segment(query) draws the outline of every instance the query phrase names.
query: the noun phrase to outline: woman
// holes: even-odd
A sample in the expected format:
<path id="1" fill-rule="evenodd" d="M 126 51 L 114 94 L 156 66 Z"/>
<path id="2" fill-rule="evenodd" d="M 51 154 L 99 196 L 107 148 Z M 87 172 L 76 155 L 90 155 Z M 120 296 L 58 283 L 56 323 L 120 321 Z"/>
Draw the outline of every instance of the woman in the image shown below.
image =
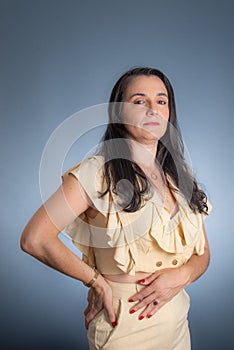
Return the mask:
<path id="1" fill-rule="evenodd" d="M 117 82 L 112 91 L 109 107 L 109 122 L 98 154 L 85 160 L 63 174 L 63 183 L 57 191 L 34 215 L 25 228 L 21 240 L 22 249 L 53 268 L 85 283 L 90 289 L 88 295 L 89 305 L 85 311 L 90 349 L 109 349 L 113 350 L 123 348 L 147 350 L 152 349 L 190 350 L 190 340 L 187 317 L 189 306 L 189 297 L 183 289 L 205 273 L 209 262 L 209 248 L 203 221 L 210 209 L 205 193 L 201 190 L 184 161 L 183 145 L 177 122 L 173 90 L 169 81 L 162 72 L 151 68 L 139 67 L 126 72 Z M 82 261 L 61 243 L 58 237 L 59 232 L 66 227 L 66 232 L 72 237 L 74 244 L 84 253 Z"/>

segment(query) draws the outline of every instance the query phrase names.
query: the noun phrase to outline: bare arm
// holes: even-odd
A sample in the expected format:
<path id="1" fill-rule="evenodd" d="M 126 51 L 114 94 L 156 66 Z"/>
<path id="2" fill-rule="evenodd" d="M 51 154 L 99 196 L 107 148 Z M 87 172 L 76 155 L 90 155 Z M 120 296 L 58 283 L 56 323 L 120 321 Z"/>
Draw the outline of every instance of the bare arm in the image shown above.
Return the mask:
<path id="1" fill-rule="evenodd" d="M 58 189 L 38 210 L 32 217 L 24 229 L 21 238 L 21 246 L 22 250 L 49 266 L 71 277 L 84 282 L 88 282 L 94 277 L 94 270 L 80 259 L 61 242 L 58 236 L 63 229 L 90 206 L 89 200 L 86 194 L 79 184 L 77 180 L 73 175 L 69 175 Z M 102 276 L 100 275 L 95 282 L 93 286 L 103 302 L 104 307 L 106 308 L 111 322 L 115 322 L 115 316 L 112 305 L 112 297 L 111 288 Z"/>
<path id="2" fill-rule="evenodd" d="M 144 307 L 144 309 L 140 316 L 149 317 L 153 315 L 164 305 L 176 295 L 186 286 L 187 286 L 200 277 L 206 270 L 209 264 L 210 254 L 207 236 L 203 225 L 203 230 L 205 237 L 205 247 L 204 254 L 200 256 L 194 254 L 187 263 L 177 268 L 168 268 L 157 271 L 140 283 L 146 287 L 140 292 L 131 297 L 131 301 L 140 301 L 130 309 L 136 311 Z M 153 305 L 153 301 L 157 300 L 157 305 Z"/>
<path id="3" fill-rule="evenodd" d="M 205 241 L 204 254 L 200 255 L 201 256 L 196 255 L 192 255 L 192 256 L 186 264 L 180 267 L 180 269 L 182 273 L 185 277 L 185 282 L 187 278 L 187 281 L 185 285 L 185 287 L 189 285 L 200 277 L 207 269 L 209 265 L 210 257 L 210 253 L 208 241 L 207 236 L 204 225 L 203 226 L 203 231 L 205 239 Z"/>

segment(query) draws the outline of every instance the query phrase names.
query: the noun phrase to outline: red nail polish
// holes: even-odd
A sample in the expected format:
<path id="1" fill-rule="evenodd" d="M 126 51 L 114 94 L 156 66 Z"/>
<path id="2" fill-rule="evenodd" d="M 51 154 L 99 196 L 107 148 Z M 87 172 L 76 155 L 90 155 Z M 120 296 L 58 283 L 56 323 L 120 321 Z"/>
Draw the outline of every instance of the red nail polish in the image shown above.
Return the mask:
<path id="1" fill-rule="evenodd" d="M 147 318 L 151 318 L 152 316 L 152 314 L 148 314 L 147 317 Z"/>
<path id="2" fill-rule="evenodd" d="M 134 302 L 134 300 L 133 299 L 129 299 L 128 302 Z"/>
<path id="3" fill-rule="evenodd" d="M 139 316 L 139 320 L 145 319 L 144 318 L 144 316 Z"/>
<path id="4" fill-rule="evenodd" d="M 113 328 L 117 326 L 117 322 L 112 322 L 112 326 Z"/>
<path id="5" fill-rule="evenodd" d="M 129 313 L 131 314 L 135 313 L 135 310 L 130 310 Z"/>
<path id="6" fill-rule="evenodd" d="M 145 283 L 145 279 L 141 279 L 143 280 L 139 280 L 138 283 Z"/>

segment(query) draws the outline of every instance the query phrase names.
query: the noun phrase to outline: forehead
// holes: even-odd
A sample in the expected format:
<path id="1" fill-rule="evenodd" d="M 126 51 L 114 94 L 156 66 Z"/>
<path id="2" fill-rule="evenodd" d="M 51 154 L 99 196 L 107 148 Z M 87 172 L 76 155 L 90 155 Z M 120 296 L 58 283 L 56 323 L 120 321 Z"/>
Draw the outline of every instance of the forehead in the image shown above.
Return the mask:
<path id="1" fill-rule="evenodd" d="M 146 94 L 153 93 L 157 94 L 159 92 L 167 93 L 167 90 L 165 85 L 162 80 L 158 77 L 153 75 L 149 76 L 140 75 L 142 76 L 133 77 L 127 85 L 125 92 L 125 96 L 127 97 L 131 95 L 132 94 L 139 92 L 140 93 L 144 93 Z"/>

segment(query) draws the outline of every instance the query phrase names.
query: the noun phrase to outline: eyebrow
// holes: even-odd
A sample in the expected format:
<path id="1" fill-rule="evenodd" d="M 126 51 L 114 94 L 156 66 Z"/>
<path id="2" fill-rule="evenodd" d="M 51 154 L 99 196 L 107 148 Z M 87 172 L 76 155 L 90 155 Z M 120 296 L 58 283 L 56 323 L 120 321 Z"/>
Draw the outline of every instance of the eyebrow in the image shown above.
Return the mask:
<path id="1" fill-rule="evenodd" d="M 135 96 L 144 96 L 142 97 L 148 96 L 146 94 L 142 93 L 135 93 L 133 94 L 129 97 L 130 99 Z M 159 93 L 155 96 L 163 96 L 167 98 L 168 98 L 168 95 L 166 93 L 160 92 L 162 93 Z"/>

